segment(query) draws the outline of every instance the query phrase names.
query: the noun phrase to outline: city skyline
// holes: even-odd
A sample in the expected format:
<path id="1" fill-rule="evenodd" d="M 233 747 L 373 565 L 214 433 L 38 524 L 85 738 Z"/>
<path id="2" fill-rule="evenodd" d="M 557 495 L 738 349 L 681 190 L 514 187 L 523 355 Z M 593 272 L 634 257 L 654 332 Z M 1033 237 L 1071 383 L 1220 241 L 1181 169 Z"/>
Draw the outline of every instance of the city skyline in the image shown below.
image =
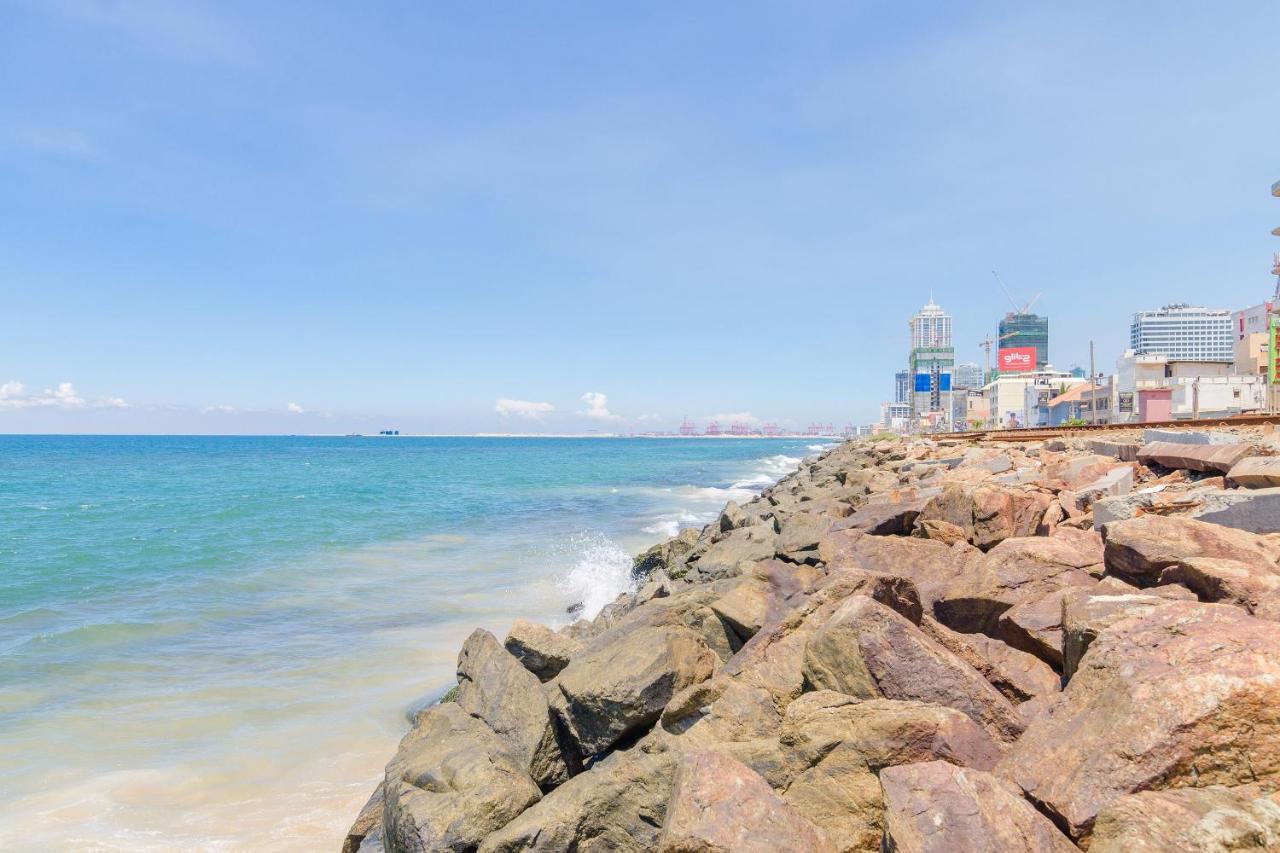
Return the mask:
<path id="1" fill-rule="evenodd" d="M 1268 38 L 1276 15 L 1267 4 L 1173 5 L 1159 15 L 1097 3 L 1042 10 L 1008 2 L 944 9 L 912 4 L 795 13 L 760 4 L 638 10 L 629 16 L 558 4 L 488 17 L 467 9 L 354 9 L 177 2 L 151 6 L 73 2 L 10 5 L 0 35 L 0 172 L 8 202 L 0 216 L 0 276 L 8 296 L 0 340 L 0 432 L 636 432 L 677 430 L 683 417 L 804 429 L 810 422 L 871 423 L 905 357 L 903 321 L 931 297 L 952 312 L 955 363 L 982 363 L 981 343 L 1010 309 L 990 270 L 1052 320 L 1051 362 L 1087 365 L 1091 339 L 1103 371 L 1126 349 L 1132 314 L 1177 301 L 1236 311 L 1269 297 L 1274 165 Z M 761 346 L 761 341 L 793 337 L 804 328 L 804 346 Z"/>

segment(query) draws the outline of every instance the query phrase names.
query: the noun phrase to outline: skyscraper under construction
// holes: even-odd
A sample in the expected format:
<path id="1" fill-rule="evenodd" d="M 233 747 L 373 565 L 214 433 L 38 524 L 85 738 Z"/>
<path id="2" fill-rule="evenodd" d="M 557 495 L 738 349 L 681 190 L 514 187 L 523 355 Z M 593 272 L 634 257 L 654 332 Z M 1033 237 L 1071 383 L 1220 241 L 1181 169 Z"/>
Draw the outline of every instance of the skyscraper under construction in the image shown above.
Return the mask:
<path id="1" fill-rule="evenodd" d="M 1001 349 L 1009 349 L 1027 347 L 1035 347 L 1035 365 L 1037 370 L 1043 370 L 1048 364 L 1048 317 L 1029 313 L 1009 313 L 999 322 L 998 333 Z"/>

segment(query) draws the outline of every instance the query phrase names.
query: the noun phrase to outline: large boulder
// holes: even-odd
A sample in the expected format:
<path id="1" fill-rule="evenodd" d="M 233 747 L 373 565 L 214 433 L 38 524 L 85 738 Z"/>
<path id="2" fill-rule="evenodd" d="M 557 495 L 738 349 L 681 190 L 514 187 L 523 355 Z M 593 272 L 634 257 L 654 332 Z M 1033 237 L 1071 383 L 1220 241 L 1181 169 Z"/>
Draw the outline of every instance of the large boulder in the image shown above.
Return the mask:
<path id="1" fill-rule="evenodd" d="M 804 678 L 813 689 L 831 689 L 863 700 L 878 697 L 929 702 L 951 707 L 964 713 L 1002 742 L 1014 740 L 1024 728 L 1014 707 L 974 669 L 931 639 L 907 619 L 866 596 L 856 595 L 848 599 L 807 641 L 804 658 Z"/>
<path id="2" fill-rule="evenodd" d="M 479 853 L 517 853 L 522 850 L 555 853 L 562 851 L 620 851 L 624 853 L 639 853 L 656 849 L 671 790 L 676 756 L 666 752 L 650 752 L 638 746 L 630 750 L 616 753 L 547 794 L 540 801 L 485 839 Z"/>
<path id="3" fill-rule="evenodd" d="M 784 850 L 811 851 L 815 853 L 834 853 L 835 849 L 819 831 L 776 793 L 765 780 L 747 766 L 723 753 L 709 750 L 694 750 L 680 757 L 658 849 L 664 853 L 770 853 Z"/>
<path id="4" fill-rule="evenodd" d="M 544 682 L 551 680 L 568 664 L 573 655 L 581 650 L 581 643 L 569 636 L 557 632 L 543 625 L 520 619 L 513 624 L 504 641 L 504 647 L 527 669 Z"/>
<path id="5" fill-rule="evenodd" d="M 817 826 L 841 850 L 868 850 L 877 847 L 883 830 L 883 804 L 877 774 L 884 768 L 898 764 L 939 759 L 984 769 L 992 767 L 1002 754 L 1001 747 L 968 717 L 954 709 L 919 702 L 876 699 L 862 701 L 832 691 L 817 691 L 800 697 L 788 707 L 779 740 L 791 774 L 787 777 L 784 798 Z"/>
<path id="6" fill-rule="evenodd" d="M 964 530 L 969 541 L 985 551 L 1008 538 L 1036 535 L 1051 500 L 1050 495 L 1038 490 L 999 485 L 982 485 L 977 487 L 949 486 L 926 504 L 919 517 L 919 522 L 935 519 L 951 523 Z"/>
<path id="7" fill-rule="evenodd" d="M 1156 583 L 1164 569 L 1187 558 L 1202 557 L 1224 558 L 1271 568 L 1276 566 L 1274 550 L 1258 535 L 1194 519 L 1153 515 L 1144 515 L 1135 518 L 1108 523 L 1103 529 L 1106 570 L 1143 587 Z"/>
<path id="8" fill-rule="evenodd" d="M 1276 795 L 1258 797 L 1255 791 L 1213 787 L 1142 792 L 1122 797 L 1098 814 L 1089 853 L 1164 853 L 1168 851 L 1270 851 L 1280 849 L 1280 800 Z"/>
<path id="9" fill-rule="evenodd" d="M 1047 663 L 1031 654 L 1012 647 L 1002 641 L 980 634 L 965 634 L 951 630 L 930 617 L 925 617 L 920 624 L 923 632 L 976 670 L 1011 702 L 1020 703 L 1042 696 L 1050 696 L 1060 691 L 1060 678 Z"/>
<path id="10" fill-rule="evenodd" d="M 909 578 L 916 587 L 924 610 L 931 612 L 935 601 L 955 579 L 964 576 L 983 555 L 981 551 L 966 543 L 951 545 L 925 539 L 888 536 L 875 536 L 852 530 L 843 530 L 829 533 L 819 545 L 819 555 L 829 568 L 858 568 L 868 571 Z"/>
<path id="11" fill-rule="evenodd" d="M 781 523 L 776 542 L 776 554 L 792 562 L 818 562 L 817 551 L 818 543 L 832 527 L 833 519 L 826 514 L 815 512 L 798 512 L 788 515 Z"/>
<path id="12" fill-rule="evenodd" d="M 608 749 L 622 737 L 655 723 L 673 694 L 710 677 L 719 661 L 702 637 L 682 626 L 645 626 L 623 633 L 607 632 L 591 644 L 550 684 L 558 690 L 550 705 L 585 757 Z"/>
<path id="13" fill-rule="evenodd" d="M 1146 465 L 1155 464 L 1167 468 L 1206 472 L 1228 473 L 1236 463 L 1252 452 L 1252 446 L 1246 443 L 1220 444 L 1189 444 L 1159 441 L 1146 444 L 1138 453 L 1138 460 Z"/>
<path id="14" fill-rule="evenodd" d="M 753 525 L 730 531 L 701 554 L 693 565 L 702 578 L 718 578 L 734 576 L 742 573 L 744 564 L 772 558 L 777 550 L 778 536 L 770 525 Z"/>
<path id="15" fill-rule="evenodd" d="M 1062 667 L 1064 679 L 1070 680 L 1077 670 L 1081 660 L 1091 644 L 1110 625 L 1133 616 L 1145 616 L 1157 607 L 1167 604 L 1169 599 L 1136 591 L 1116 593 L 1100 592 L 1101 584 L 1098 589 L 1073 591 L 1061 600 L 1060 605 Z"/>
<path id="16" fill-rule="evenodd" d="M 1146 613 L 1120 620 L 1099 633 L 1060 698 L 1034 720 L 998 768 L 1077 839 L 1087 839 L 1098 812 L 1123 795 L 1141 790 L 1253 782 L 1280 785 L 1280 634 L 1273 623 L 1253 618 L 1236 607 L 1171 601 Z"/>
<path id="17" fill-rule="evenodd" d="M 885 803 L 885 831 L 882 849 L 888 853 L 1072 853 L 1078 849 L 1008 783 L 985 771 L 958 767 L 943 760 L 889 767 L 880 776 Z"/>
<path id="18" fill-rule="evenodd" d="M 849 516 L 835 523 L 833 528 L 856 530 L 877 536 L 908 535 L 912 530 L 925 502 L 921 499 L 897 503 L 888 502 L 866 505 Z"/>
<path id="19" fill-rule="evenodd" d="M 539 789 L 509 745 L 481 721 L 473 717 L 453 702 L 432 707 L 420 715 L 416 727 L 406 736 L 386 770 L 384 786 L 383 844 L 392 853 L 424 853 L 443 850 L 472 850 L 489 834 L 499 829 L 541 798 Z"/>
<path id="20" fill-rule="evenodd" d="M 1247 488 L 1266 488 L 1280 486 L 1280 457 L 1270 457 L 1255 456 L 1243 458 L 1233 466 L 1228 473 L 1227 478 L 1237 485 Z"/>
<path id="21" fill-rule="evenodd" d="M 1195 593 L 1201 601 L 1231 603 L 1255 614 L 1261 604 L 1280 589 L 1280 569 L 1265 564 L 1210 557 L 1191 557 L 1179 561 L 1162 570 L 1159 578 L 1160 584 L 1181 584 Z"/>
<path id="22" fill-rule="evenodd" d="M 455 702 L 462 710 L 486 723 L 505 742 L 528 770 L 534 780 L 544 787 L 560 784 L 578 769 L 578 760 L 572 749 L 562 750 L 542 686 L 538 678 L 522 666 L 487 630 L 476 629 L 464 644 L 457 662 L 458 687 Z"/>
<path id="23" fill-rule="evenodd" d="M 966 572 L 955 576 L 935 600 L 933 610 L 939 621 L 956 630 L 966 633 L 981 632 L 997 636 L 999 619 L 1006 610 L 1023 602 L 1035 600 L 1065 588 L 1089 586 L 1097 582 L 1092 575 L 1101 573 L 1102 550 L 1100 538 L 1092 532 L 1065 530 L 1051 537 L 1024 537 L 1007 539 L 996 546 Z"/>
<path id="24" fill-rule="evenodd" d="M 685 560 L 697 546 L 699 539 L 699 531 L 692 528 L 686 528 L 673 537 L 652 547 L 633 560 L 632 576 L 638 583 L 656 572 L 661 571 L 674 578 L 682 577 L 687 571 Z"/>

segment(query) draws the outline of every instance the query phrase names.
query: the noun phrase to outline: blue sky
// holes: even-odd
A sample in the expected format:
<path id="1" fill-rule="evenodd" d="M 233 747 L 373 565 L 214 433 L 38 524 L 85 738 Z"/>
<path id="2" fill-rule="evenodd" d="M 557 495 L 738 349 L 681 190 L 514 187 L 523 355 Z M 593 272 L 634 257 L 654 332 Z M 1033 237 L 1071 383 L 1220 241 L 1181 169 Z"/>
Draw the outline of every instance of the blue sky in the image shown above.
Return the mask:
<path id="1" fill-rule="evenodd" d="M 1280 174 L 1274 3 L 871 3 L 515 4 L 2 1 L 0 17 L 0 431 L 127 432 L 563 431 L 674 428 L 682 418 L 744 417 L 788 423 L 871 421 L 906 356 L 906 319 L 930 294 L 954 315 L 959 359 L 981 362 L 979 344 L 1009 307 L 990 270 L 1051 318 L 1051 361 L 1086 364 L 1090 337 L 1106 370 L 1125 345 L 1130 313 L 1176 300 L 1237 308 L 1269 297 L 1280 205 L 1267 191 Z"/>

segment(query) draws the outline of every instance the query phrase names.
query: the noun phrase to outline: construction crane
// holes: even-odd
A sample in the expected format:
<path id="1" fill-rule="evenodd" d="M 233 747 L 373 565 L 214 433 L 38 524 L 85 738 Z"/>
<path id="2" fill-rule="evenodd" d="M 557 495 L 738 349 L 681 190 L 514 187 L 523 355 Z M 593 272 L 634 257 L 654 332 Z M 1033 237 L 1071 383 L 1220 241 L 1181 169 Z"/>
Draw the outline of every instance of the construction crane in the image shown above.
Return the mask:
<path id="1" fill-rule="evenodd" d="M 1020 308 L 1014 298 L 997 271 L 992 270 L 992 273 L 1013 308 L 1013 314 L 1029 314 L 1032 308 L 1042 295 L 1042 293 L 1037 293 L 1030 301 L 1026 303 Z"/>
<path id="2" fill-rule="evenodd" d="M 990 358 L 992 345 L 1000 343 L 1007 339 L 1019 336 L 1017 332 L 1010 332 L 1002 336 L 995 338 L 989 337 L 979 342 L 979 346 L 983 347 L 985 351 L 985 363 L 986 369 L 983 378 L 983 385 L 986 384 L 990 375 Z"/>

